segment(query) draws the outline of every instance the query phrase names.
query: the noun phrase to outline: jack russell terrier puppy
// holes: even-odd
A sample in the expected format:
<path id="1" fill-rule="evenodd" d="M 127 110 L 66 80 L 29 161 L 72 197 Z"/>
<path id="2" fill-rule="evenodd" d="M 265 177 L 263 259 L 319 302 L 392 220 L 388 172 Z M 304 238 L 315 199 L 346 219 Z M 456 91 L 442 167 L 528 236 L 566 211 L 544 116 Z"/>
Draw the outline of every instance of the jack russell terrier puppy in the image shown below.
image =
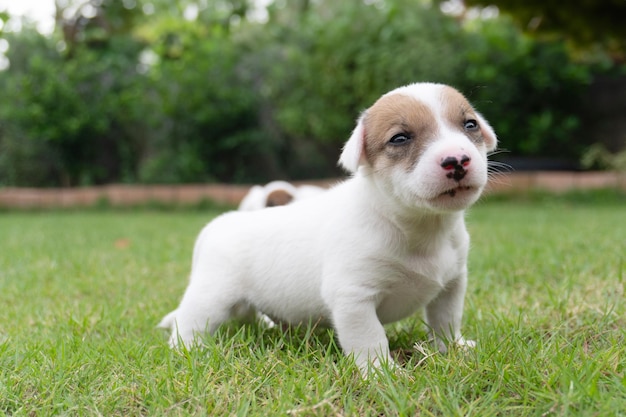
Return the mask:
<path id="1" fill-rule="evenodd" d="M 316 195 L 325 190 L 323 188 L 311 185 L 305 185 L 295 186 L 285 181 L 272 181 L 263 186 L 259 185 L 252 186 L 240 203 L 238 210 L 242 211 L 251 210 L 257 210 L 265 208 L 289 204 L 289 203 Z"/>
<path id="2" fill-rule="evenodd" d="M 159 326 L 171 330 L 170 344 L 191 346 L 200 333 L 213 334 L 222 323 L 234 317 L 254 317 L 260 311 L 274 320 L 289 323 L 322 323 L 333 327 L 344 352 L 353 356 L 362 372 L 392 361 L 383 325 L 405 318 L 423 309 L 426 322 L 439 350 L 446 352 L 446 341 L 473 347 L 474 342 L 464 339 L 460 331 L 466 286 L 469 236 L 464 223 L 464 211 L 478 199 L 488 180 L 487 153 L 497 147 L 496 135 L 488 123 L 457 90 L 441 84 L 417 83 L 395 89 L 384 95 L 362 114 L 339 159 L 339 164 L 353 174 L 351 178 L 316 196 L 287 205 L 255 211 L 239 211 L 222 214 L 203 228 L 195 244 L 189 284 L 178 308 L 164 317 Z"/>

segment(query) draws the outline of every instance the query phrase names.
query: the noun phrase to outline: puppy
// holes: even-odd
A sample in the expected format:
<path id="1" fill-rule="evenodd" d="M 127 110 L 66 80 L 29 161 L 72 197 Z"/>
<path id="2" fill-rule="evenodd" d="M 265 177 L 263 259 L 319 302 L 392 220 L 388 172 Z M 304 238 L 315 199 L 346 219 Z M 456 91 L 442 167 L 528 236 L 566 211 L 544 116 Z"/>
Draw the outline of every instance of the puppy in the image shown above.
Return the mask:
<path id="1" fill-rule="evenodd" d="M 264 210 L 223 214 L 211 222 L 201 231 L 194 248 L 190 281 L 179 307 L 164 318 L 159 326 L 171 329 L 170 345 L 191 345 L 198 334 L 205 332 L 212 334 L 225 321 L 236 316 L 254 317 L 255 311 L 262 311 L 274 320 L 290 323 L 322 323 L 334 327 L 340 344 L 347 355 L 352 355 L 360 369 L 366 374 L 369 368 L 392 362 L 383 325 L 402 319 L 424 308 L 426 320 L 439 351 L 446 352 L 446 342 L 474 345 L 462 337 L 460 330 L 466 285 L 469 236 L 464 223 L 464 211 L 478 199 L 487 181 L 487 153 L 496 147 L 496 134 L 485 120 L 457 90 L 441 84 L 417 83 L 396 89 L 384 95 L 362 114 L 339 159 L 339 164 L 354 175 L 349 179 L 314 197 L 287 205 Z"/>
<path id="2" fill-rule="evenodd" d="M 264 186 L 256 185 L 252 187 L 240 203 L 238 210 L 242 211 L 253 210 L 258 210 L 263 208 L 289 204 L 291 202 L 292 202 L 297 194 L 297 188 L 288 182 L 282 181 L 272 181 Z"/>
<path id="3" fill-rule="evenodd" d="M 302 185 L 297 187 L 285 181 L 272 181 L 264 186 L 256 185 L 252 187 L 239 204 L 238 210 L 242 211 L 253 210 L 289 204 L 293 201 L 311 197 L 325 190 L 320 187 L 309 185 Z"/>

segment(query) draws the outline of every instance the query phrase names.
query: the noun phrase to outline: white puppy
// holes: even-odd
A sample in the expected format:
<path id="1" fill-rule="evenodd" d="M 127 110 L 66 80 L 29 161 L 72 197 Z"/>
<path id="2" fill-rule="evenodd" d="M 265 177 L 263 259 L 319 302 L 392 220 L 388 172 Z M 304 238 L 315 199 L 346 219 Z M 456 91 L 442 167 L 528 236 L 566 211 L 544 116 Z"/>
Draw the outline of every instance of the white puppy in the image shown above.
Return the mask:
<path id="1" fill-rule="evenodd" d="M 244 197 L 240 203 L 238 210 L 243 211 L 264 209 L 262 208 L 284 205 L 292 202 L 297 194 L 297 188 L 288 182 L 282 181 L 273 181 L 263 186 L 257 185 L 253 186 Z"/>
<path id="2" fill-rule="evenodd" d="M 325 190 L 320 187 L 309 185 L 302 185 L 297 187 L 285 181 L 273 181 L 263 186 L 257 185 L 253 186 L 244 197 L 240 203 L 238 210 L 242 211 L 251 210 L 258 210 L 268 207 L 272 207 L 289 204 L 294 201 L 311 197 Z"/>
<path id="3" fill-rule="evenodd" d="M 159 326 L 172 330 L 170 345 L 191 344 L 199 332 L 213 333 L 226 320 L 239 315 L 253 316 L 254 311 L 261 311 L 276 320 L 291 323 L 319 322 L 333 326 L 344 352 L 353 356 L 364 373 L 369 366 L 391 361 L 384 325 L 404 318 L 424 308 L 427 322 L 440 350 L 446 351 L 445 341 L 473 345 L 462 338 L 460 330 L 467 277 L 468 234 L 464 222 L 464 210 L 478 199 L 487 181 L 487 152 L 496 148 L 496 136 L 489 125 L 458 91 L 440 84 L 418 83 L 396 89 L 386 94 L 362 114 L 339 159 L 340 164 L 354 174 L 352 178 L 314 197 L 288 205 L 257 211 L 227 213 L 215 219 L 201 231 L 194 249 L 190 281 L 179 307 L 164 318 Z"/>

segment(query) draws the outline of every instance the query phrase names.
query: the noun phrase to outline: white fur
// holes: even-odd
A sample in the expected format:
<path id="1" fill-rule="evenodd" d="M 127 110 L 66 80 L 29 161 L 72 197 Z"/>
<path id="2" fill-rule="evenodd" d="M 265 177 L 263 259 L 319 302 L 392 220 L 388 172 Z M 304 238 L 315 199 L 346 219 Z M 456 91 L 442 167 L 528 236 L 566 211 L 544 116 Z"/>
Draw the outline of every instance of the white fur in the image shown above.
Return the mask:
<path id="1" fill-rule="evenodd" d="M 163 319 L 159 326 L 172 330 L 170 341 L 172 346 L 192 344 L 198 333 L 206 331 L 211 334 L 226 320 L 236 315 L 249 316 L 259 310 L 273 319 L 290 323 L 320 323 L 333 326 L 344 352 L 353 356 L 362 371 L 383 362 L 392 362 L 383 324 L 400 320 L 425 308 L 426 320 L 440 350 L 446 351 L 445 341 L 472 345 L 461 336 L 460 329 L 467 278 L 467 261 L 469 237 L 465 227 L 463 210 L 478 198 L 487 180 L 486 151 L 495 147 L 495 134 L 481 117 L 480 123 L 492 136 L 486 144 L 478 145 L 440 118 L 437 138 L 421 157 L 410 172 L 395 166 L 382 170 L 373 170 L 363 153 L 365 136 L 362 117 L 344 148 L 339 163 L 355 174 L 352 178 L 316 196 L 284 206 L 255 211 L 226 213 L 213 220 L 202 230 L 195 244 L 189 285 L 178 308 Z M 451 197 L 444 192 L 456 186 L 441 167 L 441 158 L 461 150 L 472 158 L 472 165 L 463 183 L 474 188 Z M 443 86 L 434 84 L 413 84 L 387 94 L 408 94 L 425 103 L 437 114 L 441 113 L 440 93 Z"/>

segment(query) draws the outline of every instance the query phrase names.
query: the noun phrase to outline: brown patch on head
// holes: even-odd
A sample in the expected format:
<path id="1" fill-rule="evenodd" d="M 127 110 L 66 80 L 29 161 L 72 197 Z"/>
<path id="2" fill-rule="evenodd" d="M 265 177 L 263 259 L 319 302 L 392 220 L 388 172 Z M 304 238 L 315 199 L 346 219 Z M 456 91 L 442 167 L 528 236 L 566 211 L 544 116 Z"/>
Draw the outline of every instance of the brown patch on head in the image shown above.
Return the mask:
<path id="1" fill-rule="evenodd" d="M 280 190 L 275 190 L 269 193 L 266 199 L 266 207 L 270 207 L 286 205 L 290 203 L 293 200 L 294 196 L 285 190 L 279 189 Z"/>
<path id="2" fill-rule="evenodd" d="M 443 107 L 443 117 L 451 127 L 465 133 L 473 142 L 477 144 L 484 143 L 483 131 L 480 126 L 481 122 L 481 118 L 476 113 L 472 106 L 463 95 L 452 87 L 444 86 L 441 93 L 441 100 Z M 465 127 L 467 122 L 474 120 L 476 123 L 476 129 L 469 129 Z"/>
<path id="3" fill-rule="evenodd" d="M 365 153 L 367 161 L 375 168 L 384 168 L 394 164 L 401 164 L 408 171 L 413 167 L 428 144 L 436 135 L 438 129 L 435 117 L 431 108 L 426 104 L 410 96 L 398 93 L 381 97 L 374 105 L 367 110 L 364 120 L 365 140 Z M 394 145 L 389 141 L 397 135 L 405 135 L 408 141 Z"/>

